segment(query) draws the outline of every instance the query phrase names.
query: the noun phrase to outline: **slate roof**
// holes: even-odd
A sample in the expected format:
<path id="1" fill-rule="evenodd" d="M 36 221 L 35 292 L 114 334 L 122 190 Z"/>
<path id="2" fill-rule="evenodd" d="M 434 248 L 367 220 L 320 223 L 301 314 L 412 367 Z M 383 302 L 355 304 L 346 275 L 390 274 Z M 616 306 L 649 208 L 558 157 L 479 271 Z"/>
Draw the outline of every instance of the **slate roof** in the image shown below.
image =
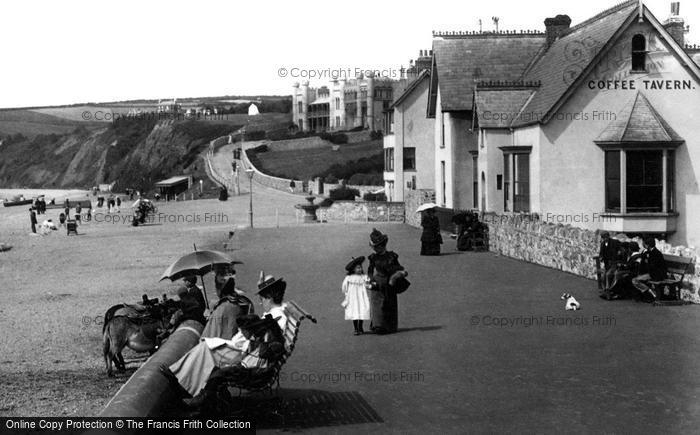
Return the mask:
<path id="1" fill-rule="evenodd" d="M 639 1 L 629 0 L 604 11 L 568 29 L 550 45 L 546 46 L 546 35 L 537 33 L 529 34 L 480 34 L 453 32 L 437 35 L 446 38 L 434 40 L 433 47 L 435 65 L 434 78 L 438 81 L 443 111 L 473 110 L 475 82 L 498 82 L 535 83 L 540 85 L 519 110 L 510 110 L 525 94 L 511 89 L 501 89 L 507 95 L 496 98 L 495 91 L 476 100 L 480 127 L 504 127 L 503 121 L 492 123 L 484 122 L 484 111 L 503 107 L 509 112 L 520 112 L 522 116 L 514 116 L 508 127 L 517 127 L 539 122 L 546 122 L 548 117 L 565 99 L 567 92 L 572 92 L 572 87 L 611 40 L 626 28 L 626 23 L 633 22 L 639 11 Z M 690 58 L 700 65 L 700 52 L 685 50 Z M 429 102 L 429 114 L 434 107 L 434 102 Z M 431 101 L 435 90 L 431 84 Z M 656 21 L 652 14 L 650 20 Z"/>
<path id="2" fill-rule="evenodd" d="M 695 63 L 699 66 L 700 66 L 700 52 L 699 52 L 697 53 L 696 53 L 691 56 Z"/>
<path id="3" fill-rule="evenodd" d="M 508 128 L 512 122 L 522 116 L 521 109 L 533 93 L 535 89 L 511 89 L 507 90 L 499 89 L 477 89 L 475 92 L 475 101 L 478 123 L 480 127 L 489 128 Z"/>
<path id="4" fill-rule="evenodd" d="M 545 41 L 545 34 L 494 34 L 484 33 L 454 39 L 434 40 L 433 47 L 437 70 L 438 84 L 440 91 L 442 110 L 449 111 L 472 110 L 474 81 L 514 81 L 518 80 L 537 53 L 543 48 Z"/>
<path id="5" fill-rule="evenodd" d="M 640 142 L 682 142 L 683 140 L 653 107 L 644 95 L 638 91 L 634 97 L 628 102 L 622 111 L 617 115 L 616 119 L 607 126 L 595 141 L 597 143 Z"/>
<path id="6" fill-rule="evenodd" d="M 599 14 L 571 28 L 562 36 L 555 41 L 533 64 L 523 76 L 523 80 L 532 81 L 540 81 L 542 86 L 524 109 L 525 112 L 538 113 L 548 113 L 591 62 L 631 15 L 637 13 L 638 1 L 632 0 L 618 5 Z"/>

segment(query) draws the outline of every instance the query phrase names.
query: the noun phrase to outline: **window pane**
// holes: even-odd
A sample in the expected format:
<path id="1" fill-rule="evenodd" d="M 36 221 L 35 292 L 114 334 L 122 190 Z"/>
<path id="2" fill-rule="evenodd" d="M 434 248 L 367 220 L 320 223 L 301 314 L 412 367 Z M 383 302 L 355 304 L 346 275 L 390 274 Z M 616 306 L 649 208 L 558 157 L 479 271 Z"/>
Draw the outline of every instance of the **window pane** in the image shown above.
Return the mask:
<path id="1" fill-rule="evenodd" d="M 415 170 L 416 167 L 415 162 L 415 148 L 404 148 L 404 153 L 403 160 L 404 170 Z"/>
<path id="2" fill-rule="evenodd" d="M 662 172 L 662 151 L 631 151 L 627 152 L 627 210 L 630 212 L 658 212 L 662 211 L 662 192 L 663 187 Z"/>
<path id="3" fill-rule="evenodd" d="M 643 51 L 646 49 L 646 45 L 644 36 L 640 34 L 636 34 L 632 39 L 632 50 L 635 51 Z"/>
<path id="4" fill-rule="evenodd" d="M 504 211 L 510 211 L 510 162 L 512 158 L 512 154 L 504 154 L 504 181 L 503 185 L 504 191 Z"/>
<path id="5" fill-rule="evenodd" d="M 515 154 L 514 197 L 514 211 L 519 212 L 529 212 L 529 154 Z"/>
<path id="6" fill-rule="evenodd" d="M 620 210 L 620 151 L 605 151 L 605 187 L 606 211 L 619 212 Z"/>
<path id="7" fill-rule="evenodd" d="M 667 194 L 667 210 L 670 212 L 674 211 L 675 205 L 675 188 L 674 184 L 675 170 L 675 155 L 673 150 L 669 150 L 667 156 L 667 178 L 666 182 Z"/>

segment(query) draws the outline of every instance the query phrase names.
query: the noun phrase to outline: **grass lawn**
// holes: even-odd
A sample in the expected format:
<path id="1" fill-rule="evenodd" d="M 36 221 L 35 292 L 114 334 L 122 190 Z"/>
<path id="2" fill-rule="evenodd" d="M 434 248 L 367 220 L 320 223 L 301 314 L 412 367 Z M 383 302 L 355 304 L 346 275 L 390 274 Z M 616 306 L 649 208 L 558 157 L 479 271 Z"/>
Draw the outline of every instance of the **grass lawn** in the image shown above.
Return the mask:
<path id="1" fill-rule="evenodd" d="M 375 140 L 361 143 L 341 145 L 337 151 L 333 150 L 331 145 L 321 148 L 283 151 L 270 151 L 256 154 L 260 164 L 259 168 L 262 172 L 272 175 L 281 175 L 297 179 L 307 180 L 327 169 L 334 164 L 342 164 L 365 157 L 371 156 L 382 152 L 382 140 Z"/>

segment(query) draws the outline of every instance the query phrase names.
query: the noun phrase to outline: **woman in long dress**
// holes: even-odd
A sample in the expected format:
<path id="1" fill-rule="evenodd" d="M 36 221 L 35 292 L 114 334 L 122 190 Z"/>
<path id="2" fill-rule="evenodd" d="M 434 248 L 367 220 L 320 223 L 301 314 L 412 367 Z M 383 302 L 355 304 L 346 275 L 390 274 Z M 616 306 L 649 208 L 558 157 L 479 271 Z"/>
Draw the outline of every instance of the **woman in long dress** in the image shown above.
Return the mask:
<path id="1" fill-rule="evenodd" d="M 420 255 L 440 255 L 440 245 L 442 242 L 442 238 L 440 232 L 440 224 L 433 207 L 422 212 L 421 226 L 424 228 L 421 237 L 421 250 Z"/>
<path id="2" fill-rule="evenodd" d="M 389 237 L 374 228 L 370 236 L 370 246 L 376 251 L 368 257 L 369 261 L 368 272 L 371 282 L 369 295 L 371 310 L 371 328 L 374 333 L 379 334 L 395 333 L 398 328 L 398 303 L 397 294 L 393 286 L 395 280 L 401 276 L 405 277 L 407 274 L 403 266 L 399 263 L 397 254 L 386 249 Z"/>

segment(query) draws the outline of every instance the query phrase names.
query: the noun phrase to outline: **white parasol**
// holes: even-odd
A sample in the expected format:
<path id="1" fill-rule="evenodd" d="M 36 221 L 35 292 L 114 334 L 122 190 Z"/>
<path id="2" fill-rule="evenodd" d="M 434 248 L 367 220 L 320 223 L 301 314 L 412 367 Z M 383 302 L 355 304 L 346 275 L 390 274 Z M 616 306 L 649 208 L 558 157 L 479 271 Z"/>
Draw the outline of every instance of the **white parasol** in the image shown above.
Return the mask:
<path id="1" fill-rule="evenodd" d="M 438 205 L 434 203 L 430 202 L 432 203 L 426 203 L 421 205 L 416 209 L 415 213 L 423 212 L 423 211 L 434 208 L 438 207 Z"/>

